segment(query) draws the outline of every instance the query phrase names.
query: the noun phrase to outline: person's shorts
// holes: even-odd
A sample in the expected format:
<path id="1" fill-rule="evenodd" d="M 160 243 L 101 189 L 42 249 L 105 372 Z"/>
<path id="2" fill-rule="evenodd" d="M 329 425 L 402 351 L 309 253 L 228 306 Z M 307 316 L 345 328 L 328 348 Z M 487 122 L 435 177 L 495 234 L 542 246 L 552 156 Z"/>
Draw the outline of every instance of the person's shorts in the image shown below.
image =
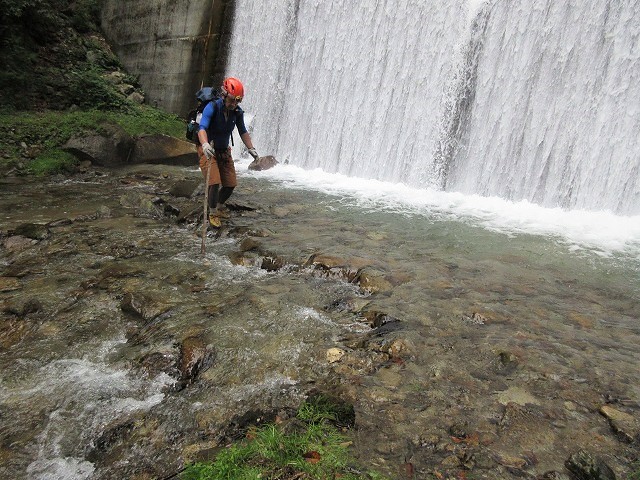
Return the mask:
<path id="1" fill-rule="evenodd" d="M 201 146 L 198 146 L 199 165 L 205 179 L 207 178 L 207 170 L 208 166 L 212 167 L 210 172 L 208 185 L 213 185 L 220 184 L 224 187 L 233 187 L 237 186 L 237 181 L 235 168 L 231 153 L 230 147 L 226 150 L 215 150 L 215 156 L 209 161 L 204 154 Z"/>

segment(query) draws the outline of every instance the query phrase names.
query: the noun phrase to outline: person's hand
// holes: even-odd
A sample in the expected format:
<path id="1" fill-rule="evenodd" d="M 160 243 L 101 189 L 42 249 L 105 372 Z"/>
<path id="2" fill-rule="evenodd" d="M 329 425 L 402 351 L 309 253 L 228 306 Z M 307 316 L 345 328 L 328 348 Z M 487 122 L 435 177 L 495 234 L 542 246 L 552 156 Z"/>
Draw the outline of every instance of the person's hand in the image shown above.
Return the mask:
<path id="1" fill-rule="evenodd" d="M 214 148 L 207 142 L 206 142 L 202 144 L 203 153 L 208 158 L 206 159 L 211 159 L 215 154 Z"/>
<path id="2" fill-rule="evenodd" d="M 248 148 L 248 153 L 256 160 L 258 159 L 258 155 L 256 149 L 254 148 L 250 148 L 249 150 Z"/>

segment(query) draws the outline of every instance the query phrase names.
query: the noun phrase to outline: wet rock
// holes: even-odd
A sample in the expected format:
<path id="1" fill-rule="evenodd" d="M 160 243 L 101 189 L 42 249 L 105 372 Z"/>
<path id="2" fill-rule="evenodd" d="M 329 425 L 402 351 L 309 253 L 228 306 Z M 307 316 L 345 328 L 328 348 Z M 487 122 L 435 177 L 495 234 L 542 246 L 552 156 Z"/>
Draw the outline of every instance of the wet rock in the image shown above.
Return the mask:
<path id="1" fill-rule="evenodd" d="M 160 134 L 154 134 L 152 135 L 144 135 L 137 138 L 130 158 L 130 163 L 137 164 L 144 163 L 193 166 L 197 164 L 197 152 L 195 143 Z"/>
<path id="2" fill-rule="evenodd" d="M 158 218 L 163 217 L 163 206 L 156 204 L 156 197 L 151 195 L 136 191 L 129 191 L 120 197 L 119 201 L 122 206 L 126 208 L 131 208 L 135 210 L 135 216 Z"/>
<path id="3" fill-rule="evenodd" d="M 345 351 L 341 349 L 337 348 L 331 348 L 327 350 L 326 354 L 327 362 L 330 363 L 334 363 L 340 361 L 341 358 L 345 355 Z"/>
<path id="4" fill-rule="evenodd" d="M 8 349 L 22 341 L 35 326 L 30 322 L 27 322 L 20 318 L 11 318 L 9 319 L 4 319 L 0 324 L 0 347 Z"/>
<path id="5" fill-rule="evenodd" d="M 570 480 L 570 478 L 566 475 L 562 473 L 554 471 L 550 471 L 546 472 L 541 476 L 536 479 L 538 480 Z"/>
<path id="6" fill-rule="evenodd" d="M 203 205 L 193 206 L 182 209 L 180 214 L 177 216 L 176 221 L 178 223 L 192 223 L 190 224 L 200 223 L 202 218 L 203 212 Z"/>
<path id="7" fill-rule="evenodd" d="M 4 306 L 3 309 L 6 313 L 11 313 L 11 314 L 23 317 L 41 311 L 43 307 L 40 301 L 34 298 L 25 299 L 15 298 L 10 298 Z M 0 284 L 1 282 L 1 277 L 0 278 Z"/>
<path id="8" fill-rule="evenodd" d="M 361 315 L 366 319 L 368 324 L 373 328 L 379 328 L 387 324 L 399 322 L 400 320 L 384 312 L 376 310 L 368 310 L 364 311 L 361 311 Z"/>
<path id="9" fill-rule="evenodd" d="M 232 252 L 229 254 L 229 258 L 232 264 L 242 266 L 248 267 L 255 266 L 260 266 L 263 261 L 261 258 L 254 254 L 250 254 L 239 252 Z"/>
<path id="10" fill-rule="evenodd" d="M 179 372 L 177 366 L 178 360 L 178 356 L 177 352 L 153 352 L 146 355 L 140 359 L 139 366 L 148 378 L 153 378 L 162 373 L 164 373 L 174 378 L 179 378 Z"/>
<path id="11" fill-rule="evenodd" d="M 171 216 L 178 217 L 180 214 L 180 209 L 177 207 L 166 202 L 163 206 L 163 211 L 166 215 Z"/>
<path id="12" fill-rule="evenodd" d="M 285 259 L 281 257 L 264 257 L 262 261 L 261 268 L 268 271 L 276 271 L 284 267 L 286 263 Z"/>
<path id="13" fill-rule="evenodd" d="M 342 375 L 358 376 L 361 375 L 368 375 L 376 371 L 384 364 L 389 361 L 389 356 L 386 354 L 378 352 L 367 352 L 357 350 L 359 351 L 349 351 L 341 358 L 340 362 L 333 364 L 336 372 Z"/>
<path id="14" fill-rule="evenodd" d="M 224 203 L 230 210 L 238 212 L 250 212 L 258 210 L 258 207 L 245 203 L 239 201 L 235 201 L 229 202 Z"/>
<path id="15" fill-rule="evenodd" d="M 390 333 L 398 331 L 403 329 L 404 327 L 401 321 L 392 317 L 388 317 L 388 320 L 380 325 L 369 333 L 368 336 L 373 337 L 382 337 Z"/>
<path id="16" fill-rule="evenodd" d="M 98 438 L 96 438 L 86 456 L 87 460 L 93 463 L 99 462 L 105 455 L 108 451 L 124 444 L 127 438 L 134 429 L 135 425 L 134 419 L 117 420 L 105 428 Z"/>
<path id="17" fill-rule="evenodd" d="M 473 325 L 485 325 L 487 322 L 487 318 L 480 314 L 476 312 L 474 312 L 470 315 L 462 315 L 462 320 Z"/>
<path id="18" fill-rule="evenodd" d="M 372 293 L 387 293 L 393 291 L 393 286 L 386 278 L 386 274 L 379 270 L 372 268 L 365 267 L 364 269 L 360 271 L 355 281 L 359 284 L 362 290 Z"/>
<path id="19" fill-rule="evenodd" d="M 460 466 L 461 464 L 460 459 L 455 455 L 450 455 L 446 457 L 445 457 L 440 464 L 442 468 L 447 469 L 456 468 Z"/>
<path id="20" fill-rule="evenodd" d="M 504 466 L 517 469 L 522 469 L 527 466 L 527 462 L 525 458 L 518 456 L 509 455 L 501 452 L 494 453 L 494 460 L 498 463 Z"/>
<path id="21" fill-rule="evenodd" d="M 361 298 L 355 297 L 349 297 L 347 298 L 341 298 L 332 302 L 331 304 L 325 307 L 325 310 L 341 312 L 348 312 L 355 313 L 362 312 L 365 307 L 369 304 L 369 300 Z M 368 319 L 365 312 L 364 317 Z"/>
<path id="22" fill-rule="evenodd" d="M 263 156 L 265 157 L 260 157 L 251 162 L 247 169 L 251 170 L 260 171 L 269 169 L 275 167 L 279 163 L 274 156 Z"/>
<path id="23" fill-rule="evenodd" d="M 123 164 L 128 163 L 130 155 L 134 147 L 134 142 L 133 138 L 117 125 L 104 124 L 100 132 L 93 135 L 79 135 L 71 138 L 61 149 L 72 154 L 82 161 L 89 161 L 95 165 L 110 167 Z"/>
<path id="24" fill-rule="evenodd" d="M 502 404 L 508 407 L 515 408 L 512 404 L 516 404 L 522 406 L 529 404 L 540 404 L 539 400 L 537 399 L 527 391 L 519 387 L 512 387 L 508 389 L 499 393 L 498 396 L 498 401 Z"/>
<path id="25" fill-rule="evenodd" d="M 324 276 L 332 277 L 343 278 L 350 282 L 355 280 L 358 274 L 359 270 L 371 264 L 371 262 L 366 259 L 354 257 L 346 258 L 320 253 L 311 256 L 304 264 L 305 267 L 313 267 L 315 271 L 321 272 Z"/>
<path id="26" fill-rule="evenodd" d="M 129 313 L 144 320 L 145 322 L 149 322 L 170 310 L 170 306 L 159 302 L 147 295 L 140 293 L 127 292 L 124 296 L 121 302 L 121 309 L 125 312 Z"/>
<path id="27" fill-rule="evenodd" d="M 22 283 L 18 278 L 12 277 L 6 277 L 2 276 L 4 277 L 0 277 L 0 292 L 6 292 L 18 290 L 22 288 Z"/>
<path id="28" fill-rule="evenodd" d="M 245 252 L 253 250 L 259 250 L 259 249 L 261 245 L 262 244 L 253 238 L 249 237 L 243 240 L 240 245 L 240 251 Z"/>
<path id="29" fill-rule="evenodd" d="M 495 367 L 495 372 L 502 375 L 509 375 L 513 373 L 518 367 L 518 357 L 514 354 L 510 352 L 502 351 L 498 353 L 498 360 Z"/>
<path id="30" fill-rule="evenodd" d="M 213 440 L 206 441 L 188 445 L 182 450 L 182 458 L 185 464 L 194 463 L 198 461 L 207 461 L 214 457 L 220 445 L 219 441 Z"/>
<path id="31" fill-rule="evenodd" d="M 173 184 L 170 188 L 168 193 L 174 197 L 178 197 L 191 198 L 201 184 L 201 182 L 194 180 L 180 180 Z"/>
<path id="32" fill-rule="evenodd" d="M 17 227 L 14 232 L 16 236 L 17 235 L 29 238 L 35 240 L 44 240 L 49 238 L 50 234 L 49 230 L 46 225 L 42 224 L 26 223 Z"/>
<path id="33" fill-rule="evenodd" d="M 19 235 L 15 235 L 4 239 L 3 244 L 4 248 L 10 253 L 18 253 L 37 243 L 35 240 Z"/>
<path id="34" fill-rule="evenodd" d="M 68 218 L 63 218 L 48 223 L 47 226 L 50 228 L 55 228 L 69 225 L 73 223 L 73 220 L 72 220 Z"/>
<path id="35" fill-rule="evenodd" d="M 188 337 L 182 342 L 179 366 L 181 387 L 183 388 L 193 383 L 197 378 L 199 374 L 207 370 L 213 363 L 215 359 L 215 354 L 213 348 L 209 345 L 205 344 L 201 338 L 197 337 Z"/>
<path id="36" fill-rule="evenodd" d="M 602 460 L 585 451 L 582 450 L 570 456 L 570 457 L 565 463 L 566 468 L 579 480 L 616 480 L 616 476 L 609 466 L 605 464 Z"/>
<path id="37" fill-rule="evenodd" d="M 609 405 L 605 405 L 600 408 L 600 413 L 607 418 L 613 431 L 620 436 L 620 438 L 629 443 L 636 441 L 640 442 L 640 421 L 632 415 L 614 408 Z"/>
<path id="38" fill-rule="evenodd" d="M 449 427 L 449 432 L 453 437 L 462 438 L 467 437 L 471 430 L 470 429 L 468 422 L 456 422 Z"/>

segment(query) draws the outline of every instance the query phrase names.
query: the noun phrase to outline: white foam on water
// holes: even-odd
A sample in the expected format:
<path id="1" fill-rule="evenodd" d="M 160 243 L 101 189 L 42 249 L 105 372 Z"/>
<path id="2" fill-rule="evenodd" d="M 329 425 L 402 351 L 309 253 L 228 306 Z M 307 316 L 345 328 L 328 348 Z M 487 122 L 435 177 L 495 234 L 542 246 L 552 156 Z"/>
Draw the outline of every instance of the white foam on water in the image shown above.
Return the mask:
<path id="1" fill-rule="evenodd" d="M 44 480 L 77 480 L 89 478 L 94 469 L 92 464 L 81 457 L 82 452 L 78 450 L 87 447 L 95 436 L 99 434 L 105 426 L 116 419 L 134 412 L 147 410 L 161 402 L 164 397 L 163 390 L 175 381 L 164 373 L 151 380 L 144 380 L 132 375 L 126 370 L 105 363 L 106 358 L 123 339 L 115 339 L 96 346 L 86 357 L 55 360 L 35 371 L 34 375 L 19 384 L 3 385 L 0 401 L 10 408 L 22 408 L 26 405 L 38 404 L 42 410 L 49 411 L 43 430 L 37 435 L 36 459 L 26 468 L 30 478 Z"/>
<path id="2" fill-rule="evenodd" d="M 559 208 L 547 208 L 525 201 L 513 202 L 499 198 L 409 187 L 401 183 L 392 183 L 325 172 L 321 169 L 305 170 L 296 166 L 280 164 L 269 170 L 257 172 L 246 170 L 249 161 L 244 159 L 239 162 L 238 171 L 245 174 L 280 182 L 287 188 L 298 189 L 309 189 L 341 198 L 343 202 L 356 204 L 366 209 L 393 211 L 408 216 L 421 215 L 433 221 L 459 221 L 478 226 L 507 235 L 531 234 L 551 237 L 573 249 L 589 249 L 601 255 L 624 254 L 640 260 L 640 216 L 623 216 L 604 211 L 566 210 Z"/>
<path id="3" fill-rule="evenodd" d="M 27 469 L 30 478 L 42 480 L 73 480 L 88 479 L 94 471 L 93 463 L 80 459 L 71 457 L 59 458 L 40 460 L 34 462 L 29 465 Z"/>

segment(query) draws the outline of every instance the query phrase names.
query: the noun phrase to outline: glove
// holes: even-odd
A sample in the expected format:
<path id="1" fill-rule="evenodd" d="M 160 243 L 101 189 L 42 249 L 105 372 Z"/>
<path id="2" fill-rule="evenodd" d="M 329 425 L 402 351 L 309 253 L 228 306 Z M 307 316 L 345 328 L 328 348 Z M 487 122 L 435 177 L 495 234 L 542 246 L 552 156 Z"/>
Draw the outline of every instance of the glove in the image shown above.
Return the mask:
<path id="1" fill-rule="evenodd" d="M 202 144 L 203 153 L 208 158 L 206 159 L 211 159 L 215 154 L 214 148 L 207 142 L 206 142 Z"/>
<path id="2" fill-rule="evenodd" d="M 258 159 L 258 155 L 255 148 L 250 148 L 249 150 L 248 148 L 248 153 L 256 160 Z"/>

